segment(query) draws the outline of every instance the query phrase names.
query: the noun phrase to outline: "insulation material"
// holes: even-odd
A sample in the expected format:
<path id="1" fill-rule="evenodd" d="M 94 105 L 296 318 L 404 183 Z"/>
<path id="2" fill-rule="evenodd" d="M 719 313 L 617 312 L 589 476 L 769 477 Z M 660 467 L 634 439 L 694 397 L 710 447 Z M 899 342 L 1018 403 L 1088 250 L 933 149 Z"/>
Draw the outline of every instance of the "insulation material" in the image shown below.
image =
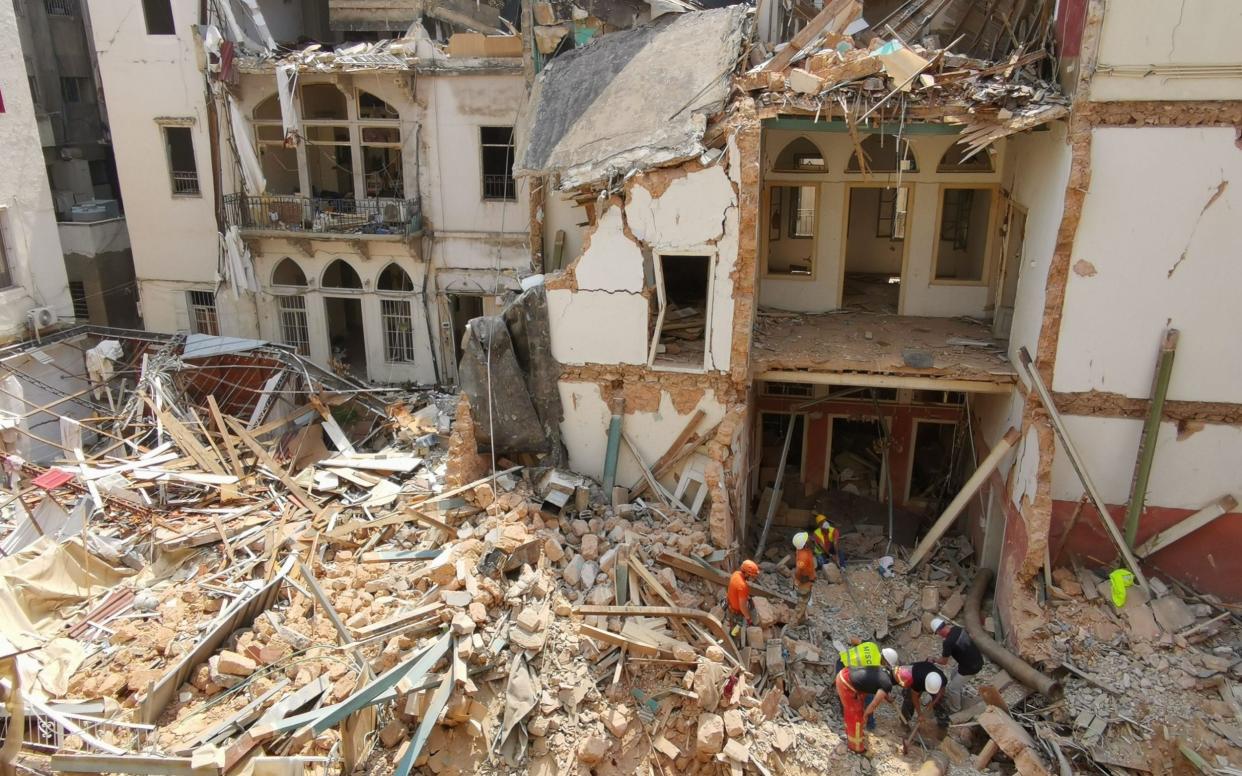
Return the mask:
<path id="1" fill-rule="evenodd" d="M 223 284 L 229 287 L 235 299 L 240 298 L 240 292 L 258 293 L 260 289 L 254 269 L 252 256 L 242 240 L 238 226 L 232 226 L 221 236 L 222 246 L 221 275 Z"/>
<path id="2" fill-rule="evenodd" d="M 106 383 L 113 377 L 113 362 L 120 360 L 123 356 L 122 348 L 118 340 L 105 340 L 85 352 L 86 367 L 88 376 L 94 385 L 93 396 L 96 400 L 104 398 L 106 391 Z"/>
<path id="3" fill-rule="evenodd" d="M 247 194 L 260 195 L 266 191 L 266 181 L 254 142 L 254 137 L 247 120 L 234 98 L 228 97 L 231 130 L 238 159 L 243 175 L 243 181 Z"/>
<path id="4" fill-rule="evenodd" d="M 0 629 L 20 647 L 32 645 L 39 634 L 49 634 L 62 627 L 63 621 L 57 613 L 64 607 L 89 600 L 104 593 L 135 573 L 132 569 L 114 567 L 103 559 L 89 553 L 78 537 L 58 544 L 48 537 L 42 537 L 20 552 L 0 560 Z"/>

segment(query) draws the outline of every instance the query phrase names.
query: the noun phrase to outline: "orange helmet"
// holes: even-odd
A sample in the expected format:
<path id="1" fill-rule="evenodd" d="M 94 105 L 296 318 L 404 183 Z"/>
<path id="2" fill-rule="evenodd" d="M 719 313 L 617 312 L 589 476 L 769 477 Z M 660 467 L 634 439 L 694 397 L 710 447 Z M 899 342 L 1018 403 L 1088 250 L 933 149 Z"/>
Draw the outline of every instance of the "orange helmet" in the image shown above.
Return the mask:
<path id="1" fill-rule="evenodd" d="M 752 560 L 745 560 L 741 565 L 740 569 L 743 575 L 749 577 L 757 577 L 760 573 L 760 567 Z"/>

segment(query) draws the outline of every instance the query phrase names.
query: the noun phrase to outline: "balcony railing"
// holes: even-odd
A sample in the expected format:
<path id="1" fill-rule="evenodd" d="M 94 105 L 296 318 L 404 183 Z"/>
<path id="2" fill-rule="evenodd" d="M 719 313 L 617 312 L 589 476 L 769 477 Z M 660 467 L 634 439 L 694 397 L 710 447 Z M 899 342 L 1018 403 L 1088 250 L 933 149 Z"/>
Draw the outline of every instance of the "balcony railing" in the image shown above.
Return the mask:
<path id="1" fill-rule="evenodd" d="M 73 16 L 78 14 L 78 0 L 44 0 L 45 12 L 50 15 L 56 15 Z"/>
<path id="2" fill-rule="evenodd" d="M 200 195 L 199 179 L 196 172 L 185 172 L 173 171 L 171 174 L 172 179 L 173 193 L 176 195 Z"/>
<path id="3" fill-rule="evenodd" d="M 294 195 L 269 195 L 257 196 L 234 194 L 225 196 L 224 203 L 228 224 L 248 229 L 347 234 L 412 234 L 421 230 L 422 220 L 418 201 L 393 198 L 323 198 Z"/>

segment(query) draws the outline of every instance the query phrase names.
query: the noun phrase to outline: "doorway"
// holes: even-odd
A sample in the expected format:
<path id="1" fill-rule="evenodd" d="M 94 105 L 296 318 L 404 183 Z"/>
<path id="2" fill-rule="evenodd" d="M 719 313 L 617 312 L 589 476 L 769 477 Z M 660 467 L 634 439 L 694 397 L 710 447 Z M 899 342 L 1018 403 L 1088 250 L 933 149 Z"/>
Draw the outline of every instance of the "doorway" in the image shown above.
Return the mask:
<path id="1" fill-rule="evenodd" d="M 333 369 L 346 371 L 361 380 L 367 380 L 366 344 L 362 308 L 362 299 L 354 297 L 324 297 L 324 304 Z"/>
<path id="2" fill-rule="evenodd" d="M 1007 339 L 1010 335 L 1022 262 L 1027 213 L 1025 209 L 1009 201 L 1003 226 L 1001 268 L 999 290 L 993 324 L 993 335 L 1001 339 Z"/>
<path id="3" fill-rule="evenodd" d="M 888 489 L 882 486 L 888 480 L 883 453 L 883 439 L 880 427 L 875 418 L 854 419 L 845 417 L 833 417 L 831 427 L 829 470 L 829 487 L 876 501 L 885 501 Z"/>
<path id="4" fill-rule="evenodd" d="M 469 321 L 484 314 L 483 305 L 483 297 L 474 295 L 454 294 L 448 294 L 447 299 L 452 330 L 454 354 L 454 366 L 459 365 L 463 354 L 463 342 L 467 325 Z"/>
<path id="5" fill-rule="evenodd" d="M 903 270 L 909 190 L 906 186 L 892 188 L 861 186 L 853 186 L 848 189 L 848 200 L 841 307 L 880 314 L 897 314 L 900 306 L 900 293 Z"/>

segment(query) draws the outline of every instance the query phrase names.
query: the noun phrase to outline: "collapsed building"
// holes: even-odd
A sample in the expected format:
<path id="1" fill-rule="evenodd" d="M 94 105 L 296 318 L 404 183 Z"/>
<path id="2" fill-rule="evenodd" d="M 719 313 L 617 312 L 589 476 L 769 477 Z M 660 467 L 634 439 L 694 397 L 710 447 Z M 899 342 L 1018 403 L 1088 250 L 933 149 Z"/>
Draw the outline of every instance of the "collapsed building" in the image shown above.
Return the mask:
<path id="1" fill-rule="evenodd" d="M 37 582 L 13 607 L 12 661 L 38 729 L 25 736 L 24 766 L 46 772 L 567 772 L 856 772 L 863 764 L 844 750 L 830 667 L 851 638 L 898 645 L 904 662 L 939 653 L 932 617 L 961 621 L 997 665 L 956 692 L 948 731 L 882 714 L 873 759 L 880 772 L 996 771 L 1233 772 L 1241 735 L 1235 558 L 1236 399 L 1218 333 L 1226 328 L 1237 101 L 1227 70 L 1188 62 L 1229 60 L 1220 14 L 1182 19 L 1158 4 L 925 2 L 726 5 L 533 5 L 522 35 L 483 35 L 505 26 L 496 8 L 447 4 L 381 13 L 370 3 L 309 4 L 301 17 L 275 3 L 223 1 L 196 18 L 187 3 L 142 3 L 142 15 L 92 3 L 104 83 L 151 72 L 141 52 L 153 44 L 179 64 L 158 76 L 197 85 L 153 96 L 139 80 L 113 91 L 122 185 L 155 139 L 167 145 L 172 196 L 127 197 L 146 323 L 189 336 L 83 329 L 3 353 L 7 460 L 14 478 L 5 590 Z M 825 570 L 808 621 L 793 618 L 788 539 L 823 512 L 844 530 L 848 564 Z M 755 623 L 736 638 L 721 625 L 726 574 L 745 556 L 761 563 Z M 1170 50 L 1136 33 L 1149 16 L 1174 31 Z M 463 396 L 377 387 L 396 382 L 456 384 Z M 1136 585 L 1114 606 L 1106 576 L 1130 570 Z M 74 590 L 39 574 L 48 566 L 81 575 Z M 161 278 L 161 252 L 191 270 Z"/>

